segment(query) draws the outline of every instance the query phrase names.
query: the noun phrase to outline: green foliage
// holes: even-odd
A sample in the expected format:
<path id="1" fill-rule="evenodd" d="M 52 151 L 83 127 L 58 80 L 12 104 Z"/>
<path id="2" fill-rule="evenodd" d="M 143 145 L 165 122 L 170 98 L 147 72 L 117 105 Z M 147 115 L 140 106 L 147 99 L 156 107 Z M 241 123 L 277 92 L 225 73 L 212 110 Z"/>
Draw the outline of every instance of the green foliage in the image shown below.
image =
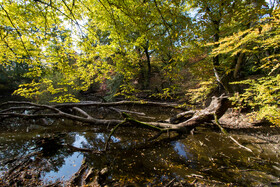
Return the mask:
<path id="1" fill-rule="evenodd" d="M 233 83 L 236 84 L 248 84 L 249 86 L 244 93 L 240 94 L 236 93 L 232 99 L 237 108 L 242 108 L 250 106 L 253 110 L 254 117 L 255 115 L 257 120 L 264 119 L 264 118 L 275 124 L 279 126 L 280 124 L 280 110 L 279 106 L 280 96 L 280 76 L 279 74 L 275 76 L 263 77 L 256 80 L 249 79 L 242 81 Z"/>
<path id="2" fill-rule="evenodd" d="M 107 92 L 107 96 L 105 96 L 105 100 L 110 101 L 112 101 L 114 97 L 119 91 L 120 87 L 123 83 L 123 78 L 125 77 L 121 74 L 117 74 L 115 75 L 114 75 L 112 79 L 107 80 L 107 87 L 111 88 L 110 89 L 108 93 Z"/>
<path id="3" fill-rule="evenodd" d="M 4 87 L 0 90 L 3 91 L 12 91 L 18 87 L 20 83 L 21 84 L 24 83 L 29 80 L 28 79 L 24 77 L 24 74 L 28 72 L 28 65 L 23 63 L 20 64 L 12 62 L 8 65 L 0 65 L 0 84 L 4 85 L 2 86 Z"/>
<path id="4" fill-rule="evenodd" d="M 178 99 L 175 97 L 178 89 L 178 85 L 173 85 L 173 86 L 165 88 L 162 89 L 163 92 L 161 93 L 155 93 L 150 96 L 153 97 L 154 97 L 162 99 Z"/>
<path id="5" fill-rule="evenodd" d="M 25 1 L 3 1 L 0 6 L 0 12 L 1 16 L 0 23 L 0 34 L 1 38 L 0 43 L 0 48 L 1 52 L 0 59 L 0 65 L 8 67 L 6 66 L 25 64 L 25 73 L 20 75 L 33 80 L 32 82 L 22 84 L 14 93 L 28 98 L 37 99 L 47 92 L 58 95 L 59 94 L 66 95 L 63 93 L 68 92 L 69 87 L 75 88 L 74 81 L 77 77 L 77 73 L 73 73 L 74 58 L 75 54 L 72 48 L 73 44 L 71 37 L 71 32 L 63 26 L 64 20 L 60 18 L 63 13 L 64 8 L 58 9 L 58 7 L 62 6 L 61 2 L 53 3 L 51 7 L 44 3 Z M 59 74 L 64 78 L 59 79 L 60 83 L 55 83 L 50 79 L 51 75 Z M 52 11 L 54 7 L 57 11 Z M 68 98 L 72 97 L 66 96 Z"/>
<path id="6" fill-rule="evenodd" d="M 221 75 L 229 75 L 233 71 L 232 60 L 241 53 L 248 55 L 250 59 L 259 59 L 259 62 L 251 60 L 250 64 L 260 63 L 255 66 L 246 67 L 266 73 L 272 77 L 278 74 L 279 68 L 279 17 L 276 9 L 272 14 L 274 15 L 261 20 L 258 18 L 266 13 L 267 8 L 265 0 L 258 1 L 228 0 L 224 1 L 212 0 L 207 1 L 201 0 L 186 1 L 180 0 L 173 1 L 155 0 L 151 1 L 133 0 L 83 0 L 45 1 L 5 0 L 0 3 L 0 65 L 5 70 L 23 67 L 16 81 L 22 77 L 27 78 L 14 93 L 38 101 L 44 99 L 54 102 L 77 102 L 76 97 L 80 91 L 86 91 L 93 83 L 100 83 L 105 89 L 109 91 L 107 99 L 111 100 L 114 95 L 123 95 L 130 99 L 137 99 L 136 94 L 142 90 L 156 89 L 153 84 L 158 84 L 156 88 L 158 92 L 156 96 L 163 98 L 170 98 L 179 91 L 183 81 L 189 83 L 190 79 L 202 81 L 199 89 L 189 90 L 193 102 L 203 102 L 217 83 L 214 78 L 213 67 L 218 68 Z M 212 62 L 217 55 L 220 59 L 218 65 Z M 213 57 L 209 55 L 212 48 L 216 48 L 212 52 Z M 151 83 L 156 77 L 156 73 L 158 77 L 157 81 Z M 190 16 L 193 12 L 197 12 L 196 16 Z M 213 45 L 205 45 L 209 41 Z M 261 33 L 257 32 L 260 27 Z M 269 51 L 269 55 L 264 54 Z"/>
<path id="7" fill-rule="evenodd" d="M 38 82 L 32 81 L 31 83 L 21 84 L 18 89 L 14 92 L 14 94 L 26 97 L 27 98 L 34 100 L 38 102 L 46 102 L 46 101 L 62 103 L 60 102 L 78 102 L 80 101 L 76 99 L 74 95 L 76 94 L 75 86 L 74 82 L 70 83 L 66 82 L 62 82 L 65 81 L 62 76 L 57 74 L 53 75 L 48 79 L 49 78 L 44 78 L 40 79 L 40 82 Z"/>
<path id="8" fill-rule="evenodd" d="M 57 97 L 56 97 L 52 100 L 50 102 L 62 103 L 67 102 L 79 102 L 79 100 L 75 98 L 75 95 L 71 94 L 66 94 L 64 95 L 60 95 Z"/>
<path id="9" fill-rule="evenodd" d="M 204 81 L 199 83 L 198 88 L 194 89 L 189 89 L 187 94 L 185 95 L 189 97 L 190 97 L 190 102 L 195 104 L 200 103 L 204 106 L 206 105 L 206 101 L 209 96 L 209 95 L 217 86 L 217 84 L 215 84 L 215 79 L 214 77 L 208 81 Z"/>
<path id="10" fill-rule="evenodd" d="M 114 95 L 117 96 L 125 96 L 125 98 L 132 100 L 138 100 L 137 93 L 139 93 L 139 90 L 134 87 L 133 85 L 129 84 L 124 84 L 120 86 L 120 91 Z"/>
<path id="11" fill-rule="evenodd" d="M 110 90 L 118 90 L 119 94 L 131 97 L 137 90 L 138 85 L 133 83 L 142 73 L 144 85 L 148 88 L 151 75 L 151 65 L 155 60 L 163 64 L 167 79 L 173 79 L 177 77 L 176 71 L 176 60 L 169 64 L 170 60 L 174 60 L 181 52 L 177 50 L 179 42 L 186 40 L 187 36 L 185 29 L 190 20 L 188 16 L 184 11 L 186 7 L 184 1 L 154 1 L 148 2 L 127 0 L 123 1 L 104 1 L 90 0 L 74 1 L 69 0 L 61 1 L 21 1 L 2 1 L 0 9 L 0 33 L 1 37 L 0 46 L 1 53 L 0 58 L 1 66 L 10 65 L 11 62 L 28 64 L 27 72 L 24 76 L 31 78 L 32 82 L 23 84 L 13 93 L 29 98 L 39 100 L 43 97 L 48 98 L 53 102 L 73 101 L 72 97 L 81 90 L 87 90 L 92 83 L 97 82 L 104 84 L 118 74 L 123 76 L 122 84 L 118 84 L 119 90 L 112 84 L 108 84 Z"/>
<path id="12" fill-rule="evenodd" d="M 279 62 L 280 26 L 280 10 L 278 6 L 272 13 L 271 16 L 261 19 L 256 26 L 243 31 L 238 32 L 221 40 L 218 47 L 213 50 L 213 55 L 225 54 L 229 54 L 233 56 L 239 53 L 243 53 L 249 56 L 252 55 L 258 56 L 261 60 L 255 61 L 255 69 L 260 70 L 265 76 L 255 80 L 247 79 L 238 82 L 234 82 L 234 84 L 247 84 L 248 86 L 244 93 L 237 94 L 232 98 L 239 108 L 250 106 L 254 111 L 255 116 L 259 119 L 265 118 L 275 124 L 280 126 L 279 90 L 280 86 L 279 81 L 280 81 L 279 68 Z"/>
<path id="13" fill-rule="evenodd" d="M 132 99 L 136 99 L 134 96 L 138 89 L 150 89 L 149 85 L 152 74 L 152 66 L 159 63 L 165 74 L 166 79 L 174 79 L 176 76 L 174 65 L 177 61 L 170 63 L 170 61 L 176 58 L 180 51 L 176 49 L 176 43 L 186 38 L 186 34 L 185 29 L 190 20 L 188 16 L 183 11 L 185 7 L 183 1 L 160 1 L 146 2 L 125 0 L 127 1 L 103 1 L 85 2 L 87 7 L 92 11 L 86 13 L 88 19 L 87 40 L 80 43 L 82 50 L 88 49 L 88 46 L 93 46 L 89 49 L 93 52 L 84 54 L 86 59 L 94 56 L 111 63 L 113 75 L 118 74 L 123 74 L 123 85 L 120 85 L 119 91 L 119 95 L 124 95 Z M 107 40 L 99 35 L 105 33 Z M 110 90 L 117 90 L 113 84 L 107 84 L 114 86 Z M 90 44 L 94 40 L 94 45 Z M 111 79 L 109 75 L 106 79 Z"/>

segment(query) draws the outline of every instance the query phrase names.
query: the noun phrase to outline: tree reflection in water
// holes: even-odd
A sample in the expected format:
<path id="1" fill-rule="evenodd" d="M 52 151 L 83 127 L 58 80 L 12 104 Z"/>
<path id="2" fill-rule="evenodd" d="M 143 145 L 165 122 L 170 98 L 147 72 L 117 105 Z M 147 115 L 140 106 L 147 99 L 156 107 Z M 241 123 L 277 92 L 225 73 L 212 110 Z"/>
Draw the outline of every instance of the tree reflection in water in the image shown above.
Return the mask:
<path id="1" fill-rule="evenodd" d="M 154 135 L 153 132 L 133 127 L 129 128 L 120 128 L 116 131 L 111 139 L 109 146 L 108 151 L 100 154 L 96 154 L 89 152 L 80 152 L 74 151 L 65 146 L 60 146 L 69 144 L 76 147 L 102 151 L 109 136 L 111 128 L 98 129 L 93 126 L 78 126 L 74 123 L 67 121 L 60 122 L 48 127 L 33 128 L 30 124 L 25 124 L 25 127 L 16 125 L 9 127 L 2 128 L 0 134 L 0 156 L 1 162 L 0 167 L 1 171 L 11 171 L 18 162 L 10 159 L 15 158 L 22 158 L 18 161 L 23 161 L 28 155 L 31 162 L 21 172 L 25 172 L 26 181 L 32 179 L 27 172 L 39 171 L 38 185 L 54 183 L 58 180 L 65 184 L 80 168 L 85 163 L 96 172 L 100 171 L 105 168 L 108 169 L 105 180 L 105 184 L 124 185 L 130 184 L 139 185 L 151 185 L 156 186 L 165 185 L 172 181 L 176 184 L 188 184 L 195 181 L 210 185 L 220 184 L 239 185 L 270 185 L 279 181 L 279 166 L 277 154 L 279 154 L 278 144 L 273 145 L 268 145 L 263 142 L 258 143 L 257 138 L 253 136 L 247 136 L 243 138 L 255 153 L 251 153 L 234 146 L 229 139 L 221 134 L 208 129 L 197 129 L 195 135 L 189 135 L 180 139 L 176 137 L 172 139 L 163 136 L 161 140 L 150 142 L 147 140 Z M 52 137 L 56 137 L 55 141 L 48 147 L 53 151 L 42 152 L 44 146 L 39 146 L 38 142 Z M 242 136 L 237 135 L 242 143 Z M 9 160 L 9 163 L 3 164 Z M 25 130 L 29 127 L 28 132 Z"/>

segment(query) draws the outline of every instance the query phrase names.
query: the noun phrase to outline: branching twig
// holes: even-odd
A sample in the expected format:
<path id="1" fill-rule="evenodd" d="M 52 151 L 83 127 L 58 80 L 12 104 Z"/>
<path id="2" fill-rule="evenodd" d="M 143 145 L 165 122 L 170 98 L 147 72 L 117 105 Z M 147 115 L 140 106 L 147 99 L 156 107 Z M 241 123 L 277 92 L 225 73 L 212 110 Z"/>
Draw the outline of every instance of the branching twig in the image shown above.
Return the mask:
<path id="1" fill-rule="evenodd" d="M 125 124 L 127 122 L 126 118 L 125 120 L 114 127 L 111 132 L 106 142 L 104 149 L 104 151 L 107 151 L 109 141 L 111 140 L 111 137 L 114 133 L 120 126 Z"/>
<path id="2" fill-rule="evenodd" d="M 13 26 L 17 33 L 19 37 L 24 49 L 26 53 L 29 58 L 30 61 L 32 61 L 31 58 L 31 56 L 28 50 L 27 49 L 27 48 L 21 36 L 22 36 L 22 35 L 14 24 L 12 19 L 11 18 L 9 14 L 4 7 L 0 4 L 1 8 L 3 9 L 6 14 L 6 15 L 10 22 L 12 26 Z"/>
<path id="3" fill-rule="evenodd" d="M 84 123 L 107 126 L 111 125 L 115 126 L 123 122 L 123 120 L 113 119 L 105 120 L 107 119 L 99 119 L 91 117 L 90 115 L 78 107 L 88 107 L 92 106 L 97 107 L 110 107 L 120 105 L 146 105 L 160 107 L 176 108 L 177 104 L 163 103 L 154 102 L 134 101 L 121 101 L 119 102 L 104 103 L 98 102 L 67 103 L 62 104 L 52 105 L 47 105 L 39 104 L 28 102 L 7 102 L 0 105 L 4 109 L 0 111 L 0 117 L 2 120 L 8 118 L 17 117 L 25 119 L 45 118 L 62 119 L 67 119 L 77 121 Z M 208 107 L 202 110 L 198 110 L 187 113 L 182 113 L 176 117 L 179 121 L 183 118 L 182 120 L 186 120 L 177 124 L 171 124 L 171 120 L 167 122 L 144 122 L 131 118 L 128 114 L 122 113 L 124 119 L 131 124 L 143 128 L 148 129 L 159 132 L 158 136 L 163 133 L 176 132 L 180 134 L 189 133 L 191 129 L 192 129 L 201 124 L 207 122 L 211 122 L 214 118 L 213 114 L 216 114 L 217 118 L 219 118 L 225 113 L 229 106 L 228 104 L 229 100 L 226 96 L 223 95 L 219 97 L 213 97 L 212 101 Z M 79 113 L 75 114 L 64 112 L 64 108 L 71 108 Z M 23 113 L 22 110 L 30 109 L 35 110 L 35 113 Z M 186 119 L 186 114 L 194 115 L 190 119 Z M 39 109 L 40 113 L 36 114 Z M 7 106 L 10 107 L 8 110 Z"/>
<path id="4" fill-rule="evenodd" d="M 219 122 L 216 114 L 214 114 L 215 121 L 216 125 L 220 128 L 221 132 L 227 136 L 228 137 L 240 147 L 250 152 L 254 152 L 252 150 L 242 145 L 230 135 L 229 135 L 225 129 L 221 126 Z"/>

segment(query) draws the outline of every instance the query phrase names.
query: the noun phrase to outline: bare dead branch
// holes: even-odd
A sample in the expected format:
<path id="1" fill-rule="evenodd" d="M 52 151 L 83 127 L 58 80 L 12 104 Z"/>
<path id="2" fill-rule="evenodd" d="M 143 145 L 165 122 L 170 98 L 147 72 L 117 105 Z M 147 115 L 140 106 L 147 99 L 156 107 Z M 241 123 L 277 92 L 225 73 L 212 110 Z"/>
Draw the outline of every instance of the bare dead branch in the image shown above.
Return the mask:
<path id="1" fill-rule="evenodd" d="M 100 107 L 108 107 L 126 105 L 145 105 L 161 107 L 171 107 L 173 108 L 177 106 L 176 104 L 164 103 L 153 102 L 133 101 L 121 101 L 119 102 L 104 103 L 98 102 L 69 103 L 54 105 L 45 105 L 37 104 L 29 102 L 9 102 L 3 103 L 0 107 L 11 105 L 20 105 L 15 108 L 4 109 L 0 111 L 0 117 L 5 118 L 19 117 L 24 119 L 47 118 L 54 118 L 56 119 L 63 118 L 81 122 L 86 123 L 98 125 L 111 125 L 115 126 L 123 122 L 123 120 L 111 119 L 113 120 L 107 120 L 94 118 L 87 113 L 79 107 L 87 107 L 91 106 Z M 223 95 L 219 97 L 213 97 L 212 101 L 208 107 L 202 110 L 190 111 L 179 114 L 174 118 L 177 120 L 182 120 L 187 115 L 191 115 L 183 121 L 177 124 L 171 124 L 172 120 L 164 122 L 144 122 L 136 120 L 128 116 L 128 115 L 123 118 L 127 118 L 127 122 L 151 130 L 164 132 L 175 131 L 181 133 L 187 133 L 195 127 L 200 124 L 214 120 L 214 113 L 219 118 L 224 114 L 230 105 L 227 96 Z M 21 105 L 22 109 L 30 107 L 36 109 L 44 110 L 46 113 L 35 114 L 19 113 Z M 77 115 L 64 112 L 62 109 L 71 108 L 78 113 Z"/>
<path id="2" fill-rule="evenodd" d="M 75 109 L 77 112 L 78 110 L 80 114 L 83 114 L 83 116 L 80 116 L 66 113 L 59 109 L 54 106 L 45 105 L 37 104 L 29 102 L 15 102 L 12 101 L 1 104 L 0 106 L 12 105 L 24 105 L 37 107 L 39 109 L 43 109 L 51 111 L 52 113 L 46 111 L 46 113 L 42 114 L 33 114 L 19 113 L 14 110 L 14 111 L 7 109 L 1 111 L 3 112 L 0 112 L 0 116 L 2 116 L 2 118 L 9 118 L 18 117 L 26 119 L 50 118 L 54 118 L 56 119 L 60 118 L 64 118 L 81 122 L 85 123 L 89 123 L 99 125 L 116 125 L 122 121 L 120 120 L 105 120 L 93 118 L 85 112 L 80 109 L 76 108 Z M 20 110 L 20 107 L 16 107 L 16 110 Z M 25 108 L 25 106 L 22 107 Z M 9 111 L 11 112 L 6 112 Z"/>
<path id="3" fill-rule="evenodd" d="M 152 106 L 157 107 L 172 108 L 181 109 L 185 110 L 186 108 L 177 104 L 173 103 L 152 102 L 148 101 L 128 101 L 110 102 L 105 103 L 101 102 L 94 102 L 86 101 L 88 102 L 72 103 L 66 103 L 55 105 L 53 105 L 57 108 L 64 107 L 94 107 L 92 106 L 99 107 L 104 107 L 123 106 Z"/>
<path id="4" fill-rule="evenodd" d="M 137 112 L 133 111 L 120 109 L 112 107 L 109 107 L 109 109 L 115 111 L 120 114 L 124 112 L 126 113 L 137 114 L 135 115 L 145 116 L 146 114 L 141 112 Z"/>
<path id="5" fill-rule="evenodd" d="M 92 117 L 87 113 L 83 110 L 77 107 L 73 107 L 72 109 L 80 114 L 84 117 L 88 119 L 92 119 Z"/>
<path id="6" fill-rule="evenodd" d="M 226 131 L 220 124 L 216 115 L 214 114 L 215 121 L 216 125 L 220 128 L 221 132 L 231 139 L 234 143 L 235 143 L 240 147 L 250 152 L 253 152 L 251 149 L 244 146 L 239 143 L 239 142 L 226 132 Z"/>

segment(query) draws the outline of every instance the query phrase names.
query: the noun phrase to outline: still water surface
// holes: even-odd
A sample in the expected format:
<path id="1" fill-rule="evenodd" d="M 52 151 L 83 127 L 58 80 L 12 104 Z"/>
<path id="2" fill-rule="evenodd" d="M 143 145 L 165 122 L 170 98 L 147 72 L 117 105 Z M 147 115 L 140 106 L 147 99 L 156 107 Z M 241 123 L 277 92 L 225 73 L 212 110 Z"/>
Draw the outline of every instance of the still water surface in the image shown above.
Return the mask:
<path id="1" fill-rule="evenodd" d="M 130 127 L 128 128 L 121 128 L 114 134 L 109 145 L 109 151 L 104 154 L 97 154 L 77 152 L 72 152 L 65 147 L 58 149 L 54 153 L 43 158 L 47 166 L 40 177 L 46 184 L 61 180 L 65 181 L 69 180 L 74 173 L 78 171 L 84 161 L 89 165 L 97 170 L 101 170 L 105 167 L 109 169 L 109 173 L 107 177 L 107 181 L 116 181 L 120 184 L 124 184 L 161 186 L 175 179 L 178 185 L 187 183 L 226 186 L 224 185 L 243 186 L 276 186 L 280 184 L 280 162 L 279 129 L 261 131 L 257 130 L 241 133 L 231 133 L 233 137 L 245 146 L 253 150 L 253 154 L 239 147 L 235 144 L 227 137 L 218 131 L 204 127 L 197 128 L 194 134 L 179 139 L 175 138 L 167 140 L 167 136 L 161 137 L 161 141 L 150 142 L 147 140 L 155 134 L 151 131 Z M 50 126 L 43 126 L 37 121 L 29 122 L 25 122 L 14 120 L 13 123 L 1 123 L 0 136 L 0 161 L 4 161 L 10 158 L 27 155 L 27 154 L 40 149 L 36 144 L 37 140 L 43 137 L 55 136 L 59 135 L 61 144 L 69 144 L 81 148 L 88 148 L 96 150 L 103 150 L 112 127 L 106 127 L 102 128 L 91 126 L 82 126 L 71 121 L 63 120 L 58 121 Z M 0 167 L 0 173 L 8 170 L 10 166 L 1 164 Z M 155 116 L 155 120 L 162 119 L 166 119 L 166 116 Z M 265 137 L 274 137 L 274 139 L 268 141 Z"/>

